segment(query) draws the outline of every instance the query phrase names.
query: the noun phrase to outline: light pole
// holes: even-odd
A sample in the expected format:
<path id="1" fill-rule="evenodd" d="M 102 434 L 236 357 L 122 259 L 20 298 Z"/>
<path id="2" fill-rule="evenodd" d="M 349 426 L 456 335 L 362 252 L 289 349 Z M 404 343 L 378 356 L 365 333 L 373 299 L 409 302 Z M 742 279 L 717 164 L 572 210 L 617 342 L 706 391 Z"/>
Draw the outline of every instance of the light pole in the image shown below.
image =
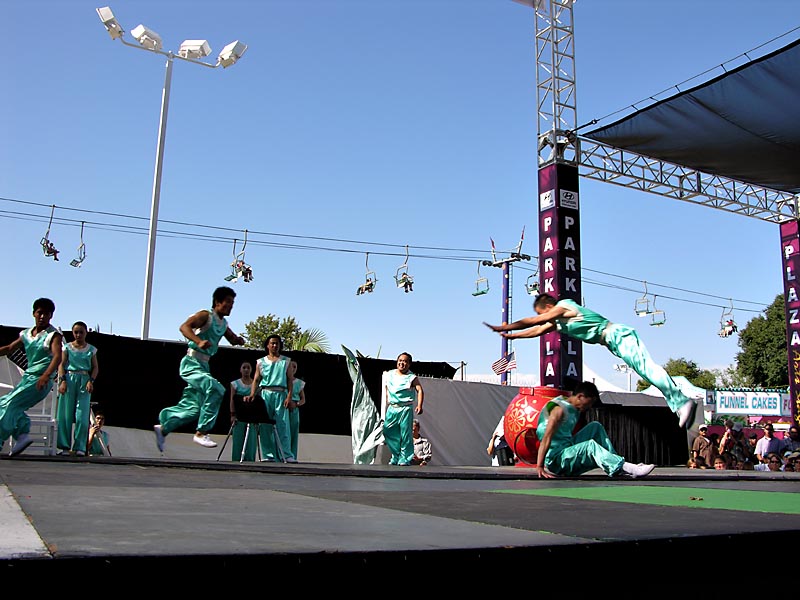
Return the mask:
<path id="1" fill-rule="evenodd" d="M 614 364 L 613 366 L 614 370 L 625 373 L 627 373 L 628 378 L 628 382 L 627 391 L 630 392 L 632 391 L 632 374 L 634 371 L 626 364 Z"/>
<path id="2" fill-rule="evenodd" d="M 191 63 L 211 68 L 226 67 L 236 63 L 247 50 L 247 46 L 237 40 L 225 46 L 218 56 L 216 64 L 207 63 L 199 60 L 212 52 L 207 40 L 187 40 L 182 43 L 177 54 L 162 50 L 162 41 L 159 35 L 141 24 L 130 32 L 139 45 L 124 40 L 125 33 L 109 7 L 96 8 L 97 13 L 112 39 L 119 39 L 121 43 L 127 46 L 152 52 L 167 57 L 166 70 L 162 98 L 152 196 L 142 317 L 141 340 L 149 339 L 150 313 L 154 263 L 163 161 L 173 62 L 175 58 Z"/>

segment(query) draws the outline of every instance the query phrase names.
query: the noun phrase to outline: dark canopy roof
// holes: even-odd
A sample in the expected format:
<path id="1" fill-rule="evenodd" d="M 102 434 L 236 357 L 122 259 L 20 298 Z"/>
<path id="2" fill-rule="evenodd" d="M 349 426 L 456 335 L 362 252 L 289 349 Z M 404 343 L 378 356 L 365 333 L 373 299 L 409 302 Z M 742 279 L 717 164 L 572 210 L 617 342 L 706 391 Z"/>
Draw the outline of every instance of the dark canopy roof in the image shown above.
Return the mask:
<path id="1" fill-rule="evenodd" d="M 636 153 L 752 184 L 796 194 L 800 192 L 800 39 L 774 52 L 744 65 L 704 84 L 647 107 L 610 125 L 583 134 L 593 140 Z"/>

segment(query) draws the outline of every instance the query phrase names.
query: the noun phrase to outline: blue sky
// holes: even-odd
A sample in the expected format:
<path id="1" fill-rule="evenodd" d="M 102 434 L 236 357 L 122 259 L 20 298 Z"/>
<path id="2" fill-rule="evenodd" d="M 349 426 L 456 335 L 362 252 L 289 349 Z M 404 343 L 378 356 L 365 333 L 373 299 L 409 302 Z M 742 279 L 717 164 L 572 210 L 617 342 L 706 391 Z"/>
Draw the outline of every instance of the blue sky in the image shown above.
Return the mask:
<path id="1" fill-rule="evenodd" d="M 467 373 L 486 373 L 499 355 L 500 340 L 480 323 L 500 321 L 500 270 L 483 268 L 491 293 L 474 298 L 477 258 L 487 258 L 490 236 L 500 249 L 512 249 L 527 226 L 524 252 L 536 255 L 536 109 L 533 11 L 510 0 L 228 0 L 224 2 L 119 0 L 110 6 L 127 32 L 142 22 L 161 35 L 166 49 L 176 49 L 183 39 L 208 38 L 214 58 L 224 45 L 237 38 L 250 46 L 244 58 L 231 68 L 213 70 L 175 61 L 159 218 L 207 227 L 161 226 L 184 235 L 158 237 L 150 337 L 177 340 L 179 323 L 205 305 L 228 272 L 236 230 L 254 230 L 245 257 L 254 269 L 254 282 L 234 284 L 239 296 L 229 323 L 237 331 L 260 314 L 293 315 L 303 328 L 322 328 L 337 352 L 341 343 L 372 356 L 391 357 L 408 350 L 419 360 L 467 361 Z M 94 12 L 99 2 L 12 0 L 0 4 L 3 24 L 0 108 L 0 226 L 5 247 L 0 323 L 28 326 L 32 299 L 45 294 L 57 302 L 54 323 L 66 328 L 79 319 L 121 335 L 139 336 L 147 236 L 119 231 L 119 225 L 147 227 L 165 60 L 111 40 Z M 636 326 L 657 362 L 684 356 L 709 369 L 731 364 L 738 349 L 735 338 L 717 337 L 724 298 L 732 298 L 740 327 L 782 292 L 778 228 L 773 224 L 581 179 L 582 256 L 585 303 L 613 320 Z M 575 3 L 578 122 L 602 117 L 737 56 L 800 25 L 800 4 L 792 0 L 585 1 Z M 667 325 L 654 329 L 632 313 L 644 279 L 667 315 Z M 624 388 L 628 378 L 612 369 L 615 360 L 602 348 L 585 347 L 585 362 L 601 376 Z M 524 286 L 533 264 L 515 272 L 513 317 L 532 312 Z M 538 341 L 516 343 L 520 371 L 538 373 Z M 404 245 L 410 245 L 409 271 L 415 278 L 414 293 L 404 294 L 391 279 L 404 259 Z M 47 228 L 48 207 L 58 205 L 49 237 L 62 253 L 58 263 L 44 257 L 38 243 Z M 78 249 L 80 220 L 102 223 L 85 229 L 86 261 L 79 270 L 68 266 Z M 365 251 L 379 281 L 373 295 L 355 296 L 365 277 Z M 293 243 L 313 248 L 274 247 L 266 242 Z M 464 260 L 423 259 L 420 255 L 454 256 Z M 371 243 L 357 244 L 304 238 L 332 238 Z M 86 211 L 136 216 L 136 221 Z M 699 296 L 658 285 L 717 296 Z M 795 32 L 770 49 L 797 38 Z"/>

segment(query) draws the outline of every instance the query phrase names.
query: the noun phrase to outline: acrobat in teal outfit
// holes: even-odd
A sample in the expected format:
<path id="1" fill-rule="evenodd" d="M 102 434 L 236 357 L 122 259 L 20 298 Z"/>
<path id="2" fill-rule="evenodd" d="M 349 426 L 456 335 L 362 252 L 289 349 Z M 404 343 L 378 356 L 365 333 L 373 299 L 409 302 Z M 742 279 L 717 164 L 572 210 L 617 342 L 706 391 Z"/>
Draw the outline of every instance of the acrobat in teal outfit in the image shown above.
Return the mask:
<path id="1" fill-rule="evenodd" d="M 652 359 L 634 329 L 622 324 L 612 323 L 604 317 L 570 300 L 559 300 L 556 305 L 577 312 L 578 316 L 567 318 L 559 318 L 555 320 L 558 331 L 573 338 L 592 344 L 603 344 L 616 356 L 621 359 L 641 377 L 647 380 L 662 392 L 670 409 L 676 413 L 689 401 L 666 371 Z"/>
<path id="2" fill-rule="evenodd" d="M 269 430 L 264 424 L 251 424 L 249 435 L 247 435 L 247 423 L 237 420 L 233 428 L 232 441 L 232 449 L 231 460 L 237 462 L 243 461 L 252 462 L 256 460 L 257 438 L 271 435 Z M 251 386 L 244 383 L 239 379 L 230 383 L 235 394 L 245 397 L 250 395 L 251 391 Z M 244 455 L 241 454 L 244 447 Z"/>
<path id="3" fill-rule="evenodd" d="M 288 389 L 287 372 L 290 360 L 287 356 L 281 356 L 273 361 L 266 357 L 261 358 L 257 362 L 256 368 L 260 370 L 260 382 L 261 396 L 265 404 L 268 416 L 275 421 L 275 426 L 283 454 L 283 458 L 288 462 L 294 462 L 296 458 L 292 451 L 289 430 L 288 411 L 284 405 L 287 397 Z M 273 435 L 260 436 L 262 460 L 271 461 L 280 460 Z"/>
<path id="4" fill-rule="evenodd" d="M 386 372 L 386 388 L 388 405 L 386 411 L 383 428 L 385 442 L 392 455 L 389 464 L 396 465 L 409 465 L 414 455 L 413 438 L 413 421 L 414 411 L 413 404 L 417 397 L 417 391 L 412 385 L 417 376 L 409 371 L 403 375 L 396 370 Z"/>
<path id="5" fill-rule="evenodd" d="M 208 310 L 208 319 L 205 325 L 193 331 L 200 339 L 208 341 L 211 345 L 205 349 L 200 349 L 195 342 L 189 341 L 189 349 L 180 364 L 180 376 L 187 384 L 177 405 L 163 409 L 159 415 L 162 435 L 167 435 L 183 425 L 197 421 L 197 431 L 206 432 L 211 430 L 216 420 L 225 391 L 225 387 L 210 375 L 209 360 L 217 351 L 220 340 L 229 328 L 226 318 L 218 316 L 213 310 Z"/>
<path id="6" fill-rule="evenodd" d="M 305 386 L 305 382 L 299 379 L 295 378 L 293 383 L 292 400 L 294 406 L 288 412 L 288 419 L 291 451 L 294 457 L 298 457 L 299 427 L 300 421 L 299 416 L 300 410 L 301 392 Z"/>
<path id="7" fill-rule="evenodd" d="M 40 389 L 36 387 L 37 382 L 50 365 L 53 359 L 51 348 L 54 336 L 61 334 L 52 326 L 48 326 L 37 335 L 32 334 L 35 328 L 21 331 L 20 336 L 28 362 L 28 366 L 19 383 L 10 393 L 0 398 L 0 444 L 12 435 L 17 440 L 22 436 L 30 432 L 30 420 L 25 411 L 44 400 L 52 388 L 54 377 L 51 377 L 47 384 Z"/>
<path id="8" fill-rule="evenodd" d="M 60 450 L 86 453 L 88 440 L 91 408 L 90 407 L 91 394 L 87 390 L 87 385 L 91 379 L 93 357 L 97 354 L 97 349 L 89 343 L 83 348 L 75 348 L 71 342 L 63 347 L 68 361 L 65 374 L 67 389 L 65 393 L 58 396 L 58 402 L 56 414 L 58 426 L 57 446 Z M 75 425 L 73 438 L 73 424 Z"/>
<path id="9" fill-rule="evenodd" d="M 597 422 L 591 422 L 573 435 L 580 413 L 564 396 L 560 396 L 547 403 L 540 415 L 536 433 L 539 440 L 543 440 L 550 413 L 555 406 L 560 406 L 564 412 L 564 417 L 553 434 L 549 448 L 545 456 L 544 466 L 554 474 L 566 476 L 577 476 L 599 467 L 610 477 L 622 471 L 625 459 L 617 454 L 603 426 Z"/>

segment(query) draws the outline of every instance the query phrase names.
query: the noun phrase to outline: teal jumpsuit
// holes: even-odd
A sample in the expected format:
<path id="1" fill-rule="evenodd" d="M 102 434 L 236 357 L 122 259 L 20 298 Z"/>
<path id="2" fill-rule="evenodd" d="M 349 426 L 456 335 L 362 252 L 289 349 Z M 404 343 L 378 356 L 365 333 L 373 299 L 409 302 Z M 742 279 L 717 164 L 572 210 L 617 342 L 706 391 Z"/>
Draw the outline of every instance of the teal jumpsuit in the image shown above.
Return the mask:
<path id="1" fill-rule="evenodd" d="M 282 356 L 275 361 L 271 361 L 264 357 L 258 360 L 256 368 L 261 370 L 260 386 L 262 399 L 264 400 L 268 416 L 275 421 L 275 426 L 285 460 L 296 458 L 292 452 L 289 431 L 288 411 L 284 406 L 288 391 L 287 378 L 287 372 L 290 358 Z M 270 435 L 260 436 L 262 460 L 274 461 L 279 459 L 275 445 L 274 436 Z"/>
<path id="2" fill-rule="evenodd" d="M 103 456 L 105 453 L 102 447 L 108 448 L 108 442 L 109 438 L 107 433 L 101 430 L 99 433 L 99 437 L 102 438 L 102 445 L 97 435 L 93 440 L 88 453 L 91 456 Z"/>
<path id="3" fill-rule="evenodd" d="M 92 371 L 92 360 L 98 350 L 90 344 L 81 349 L 75 348 L 71 342 L 65 345 L 64 350 L 67 355 L 66 379 L 67 389 L 65 393 L 58 396 L 57 412 L 56 416 L 58 425 L 57 446 L 60 450 L 86 452 L 88 439 L 90 419 L 90 404 L 91 394 L 86 390 L 86 386 L 90 379 Z M 73 439 L 73 423 L 75 426 Z"/>
<path id="4" fill-rule="evenodd" d="M 236 462 L 245 461 L 251 462 L 255 460 L 257 444 L 256 440 L 258 436 L 270 435 L 269 430 L 263 425 L 255 424 L 251 425 L 250 432 L 246 439 L 247 443 L 243 458 L 242 455 L 242 450 L 245 445 L 245 440 L 247 428 L 247 423 L 237 420 L 234 426 L 232 438 L 232 449 L 231 460 Z M 251 386 L 243 383 L 241 378 L 231 383 L 235 394 L 243 396 L 249 396 L 251 391 Z"/>
<path id="5" fill-rule="evenodd" d="M 30 432 L 30 420 L 25 411 L 42 401 L 51 390 L 53 383 L 53 377 L 40 391 L 35 387 L 40 376 L 45 372 L 52 361 L 51 345 L 53 337 L 59 333 L 52 325 L 37 334 L 33 335 L 34 328 L 23 330 L 20 334 L 28 362 L 28 366 L 19 383 L 10 393 L 0 398 L 0 443 L 12 435 L 16 439 Z"/>
<path id="6" fill-rule="evenodd" d="M 577 317 L 556 319 L 556 325 L 559 332 L 590 344 L 603 344 L 616 356 L 621 359 L 641 377 L 647 380 L 662 392 L 670 409 L 676 413 L 689 399 L 681 391 L 674 381 L 662 367 L 653 361 L 634 329 L 625 325 L 612 323 L 602 316 L 569 299 L 558 301 L 557 306 L 577 311 Z"/>
<path id="7" fill-rule="evenodd" d="M 200 349 L 193 341 L 189 341 L 189 349 L 180 364 L 180 376 L 187 384 L 177 405 L 163 409 L 159 415 L 162 433 L 166 435 L 188 423 L 197 422 L 197 432 L 206 433 L 211 430 L 216 420 L 220 405 L 226 391 L 223 385 L 210 375 L 209 360 L 217 352 L 219 343 L 228 328 L 226 319 L 217 315 L 213 310 L 208 310 L 208 321 L 194 332 L 200 339 L 209 341 L 212 345 L 206 349 Z"/>
<path id="8" fill-rule="evenodd" d="M 298 457 L 299 428 L 300 421 L 299 416 L 299 406 L 295 406 L 294 408 L 288 411 L 288 417 L 291 449 L 293 456 Z M 300 403 L 300 392 L 305 387 L 305 382 L 299 379 L 294 379 L 292 395 L 292 401 L 296 403 Z"/>
<path id="9" fill-rule="evenodd" d="M 557 406 L 561 406 L 565 416 L 551 438 L 551 444 L 545 456 L 544 466 L 553 473 L 564 476 L 578 476 L 599 466 L 607 475 L 612 476 L 620 471 L 625 461 L 623 457 L 617 455 L 603 426 L 597 422 L 590 422 L 573 436 L 573 431 L 580 415 L 579 411 L 561 395 L 546 404 L 539 418 L 536 434 L 539 439 L 543 440 L 551 410 Z"/>
<path id="10" fill-rule="evenodd" d="M 409 465 L 414 455 L 413 438 L 413 418 L 414 412 L 413 405 L 416 399 L 416 389 L 411 385 L 417 376 L 410 371 L 404 375 L 395 370 L 387 372 L 386 385 L 388 405 L 386 411 L 383 429 L 385 442 L 392 455 L 389 464 Z"/>

